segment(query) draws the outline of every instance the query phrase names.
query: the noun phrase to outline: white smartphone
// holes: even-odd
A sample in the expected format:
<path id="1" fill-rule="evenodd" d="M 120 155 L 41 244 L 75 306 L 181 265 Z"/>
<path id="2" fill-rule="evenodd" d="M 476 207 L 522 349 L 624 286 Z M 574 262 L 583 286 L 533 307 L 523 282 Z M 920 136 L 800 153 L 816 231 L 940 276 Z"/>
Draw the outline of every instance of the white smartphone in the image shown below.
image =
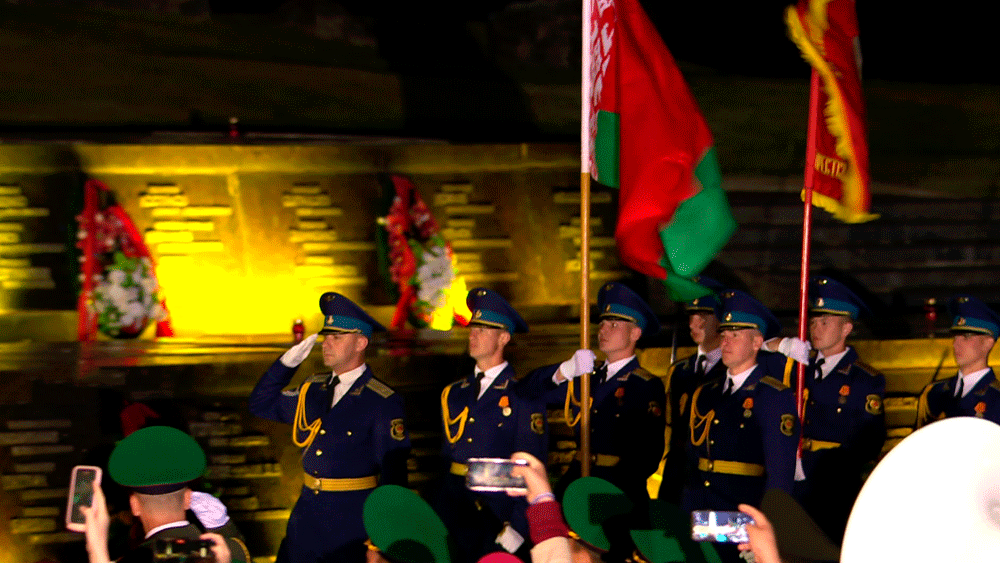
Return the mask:
<path id="1" fill-rule="evenodd" d="M 66 528 L 72 531 L 83 532 L 85 527 L 85 521 L 84 516 L 80 510 L 80 506 L 92 506 L 95 485 L 101 482 L 102 471 L 99 467 L 79 465 L 72 468 L 66 514 Z"/>
<path id="2" fill-rule="evenodd" d="M 468 470 L 466 477 L 466 485 L 470 490 L 491 492 L 506 491 L 514 491 L 527 492 L 524 478 L 512 476 L 510 471 L 516 466 L 526 466 L 528 462 L 521 460 L 515 461 L 503 458 L 471 458 L 467 460 Z"/>
<path id="3" fill-rule="evenodd" d="M 745 525 L 755 523 L 752 517 L 748 514 L 736 511 L 722 511 L 700 510 L 691 512 L 692 530 L 692 539 L 696 541 L 706 541 L 724 543 L 746 543 L 748 540 Z"/>

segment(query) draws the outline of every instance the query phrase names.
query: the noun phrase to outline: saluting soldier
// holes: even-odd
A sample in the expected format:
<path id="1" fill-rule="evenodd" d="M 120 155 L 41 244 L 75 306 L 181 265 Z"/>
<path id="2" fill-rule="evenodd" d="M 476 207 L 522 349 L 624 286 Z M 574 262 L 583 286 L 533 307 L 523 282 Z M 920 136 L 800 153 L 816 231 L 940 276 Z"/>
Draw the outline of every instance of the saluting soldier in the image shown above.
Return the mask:
<path id="1" fill-rule="evenodd" d="M 956 376 L 930 384 L 924 390 L 919 400 L 917 428 L 939 419 L 960 416 L 972 416 L 989 420 L 1000 424 L 1000 382 L 988 364 L 989 354 L 1000 332 L 1000 317 L 989 307 L 977 298 L 967 295 L 958 295 L 949 300 L 949 309 L 953 317 L 952 327 L 954 356 L 958 369 Z"/>
<path id="2" fill-rule="evenodd" d="M 443 389 L 441 403 L 444 439 L 441 452 L 448 468 L 432 505 L 451 532 L 459 550 L 460 561 L 473 561 L 486 553 L 503 550 L 527 554 L 530 543 L 525 512 L 527 505 L 523 498 L 512 498 L 503 493 L 477 493 L 466 489 L 467 460 L 478 457 L 507 458 L 519 451 L 527 452 L 540 459 L 546 459 L 548 440 L 544 404 L 515 392 L 515 370 L 504 358 L 504 350 L 514 333 L 528 332 L 528 326 L 519 314 L 497 292 L 484 288 L 475 288 L 468 293 L 467 304 L 473 316 L 469 324 L 469 354 L 476 362 L 474 371 Z"/>
<path id="3" fill-rule="evenodd" d="M 884 376 L 860 360 L 857 352 L 845 343 L 862 313 L 868 313 L 868 309 L 860 298 L 845 285 L 829 277 L 815 277 L 810 284 L 809 332 L 812 351 L 805 375 L 804 409 L 802 421 L 801 467 L 796 470 L 795 497 L 831 539 L 839 544 L 855 500 L 861 489 L 863 473 L 877 461 L 886 437 L 883 403 L 886 385 Z M 783 349 L 802 349 L 801 342 L 793 338 L 780 343 Z"/>
<path id="4" fill-rule="evenodd" d="M 725 288 L 714 279 L 702 276 L 694 280 L 712 291 L 708 295 L 686 302 L 684 306 L 689 318 L 689 330 L 691 338 L 697 346 L 697 353 L 673 363 L 668 379 L 668 389 L 669 409 L 667 413 L 670 429 L 670 443 L 666 456 L 663 475 L 658 498 L 675 504 L 679 503 L 681 489 L 685 481 L 685 462 L 688 458 L 685 448 L 689 440 L 689 410 L 691 396 L 698 387 L 707 382 L 724 376 L 726 368 L 721 361 L 721 335 L 718 330 L 722 304 L 719 295 Z"/>
<path id="5" fill-rule="evenodd" d="M 575 426 L 578 443 L 580 438 L 579 420 L 581 415 L 580 389 L 573 380 L 584 373 L 593 371 L 591 395 L 591 475 L 607 480 L 624 491 L 636 503 L 648 501 L 647 480 L 658 468 L 664 445 L 665 413 L 665 389 L 662 380 L 641 367 L 635 353 L 638 340 L 644 335 L 654 335 L 661 329 L 658 319 L 646 302 L 624 284 L 611 282 L 602 286 L 598 293 L 599 325 L 597 336 L 599 350 L 607 357 L 595 370 L 595 354 L 589 350 L 578 350 L 569 361 L 536 369 L 529 375 L 528 382 L 534 393 L 542 392 L 548 403 L 567 407 L 567 421 Z M 577 456 L 555 489 L 562 491 L 581 474 L 582 453 L 578 451 Z"/>
<path id="6" fill-rule="evenodd" d="M 720 325 L 722 333 L 722 362 L 727 368 L 726 375 L 699 387 L 692 396 L 689 420 L 691 465 L 697 469 L 690 473 L 682 493 L 681 506 L 686 511 L 702 509 L 735 510 L 742 503 L 758 506 L 766 489 L 778 488 L 791 494 L 798 437 L 797 419 L 794 392 L 775 377 L 768 375 L 764 366 L 758 364 L 758 353 L 766 337 L 774 336 L 780 329 L 778 321 L 766 307 L 742 291 L 728 290 L 723 295 L 723 315 Z"/>
<path id="7" fill-rule="evenodd" d="M 362 510 L 366 497 L 379 484 L 407 484 L 406 460 L 409 454 L 410 441 L 404 423 L 403 399 L 389 387 L 374 377 L 364 358 L 373 332 L 386 330 L 353 302 L 339 293 L 327 292 L 320 297 L 320 308 L 324 316 L 322 352 L 324 365 L 333 371 L 311 376 L 294 389 L 283 392 L 298 367 L 308 355 L 318 335 L 312 335 L 290 349 L 270 367 L 254 388 L 249 400 L 250 411 L 256 416 L 293 425 L 292 442 L 302 449 L 303 487 L 289 519 L 277 558 L 279 562 L 310 563 L 320 561 L 364 561 L 366 535 L 362 520 Z"/>

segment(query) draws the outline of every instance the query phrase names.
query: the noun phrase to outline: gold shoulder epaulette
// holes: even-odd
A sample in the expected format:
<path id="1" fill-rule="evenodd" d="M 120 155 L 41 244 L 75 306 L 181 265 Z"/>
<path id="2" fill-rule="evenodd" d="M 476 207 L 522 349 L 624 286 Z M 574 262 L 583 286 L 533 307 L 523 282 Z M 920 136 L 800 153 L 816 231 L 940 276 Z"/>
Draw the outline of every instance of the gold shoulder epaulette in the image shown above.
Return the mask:
<path id="1" fill-rule="evenodd" d="M 853 365 L 857 367 L 870 376 L 875 377 L 880 374 L 877 370 L 868 364 L 860 361 L 855 361 Z"/>
<path id="2" fill-rule="evenodd" d="M 769 376 L 765 376 L 761 378 L 760 382 L 774 388 L 779 391 L 780 391 L 790 388 L 785 385 L 779 380 L 773 377 Z"/>
<path id="3" fill-rule="evenodd" d="M 655 377 L 655 376 L 643 368 L 639 367 L 632 371 L 630 375 L 633 375 L 645 381 L 649 381 Z"/>
<path id="4" fill-rule="evenodd" d="M 306 383 L 313 384 L 319 384 L 324 382 L 329 377 L 329 373 L 316 373 L 308 377 L 294 389 L 282 390 L 282 395 L 290 397 L 295 397 L 299 395 L 302 388 Z"/>
<path id="5" fill-rule="evenodd" d="M 375 378 L 371 378 L 365 386 L 370 389 L 382 397 L 386 398 L 394 394 L 394 390 L 385 384 Z"/>

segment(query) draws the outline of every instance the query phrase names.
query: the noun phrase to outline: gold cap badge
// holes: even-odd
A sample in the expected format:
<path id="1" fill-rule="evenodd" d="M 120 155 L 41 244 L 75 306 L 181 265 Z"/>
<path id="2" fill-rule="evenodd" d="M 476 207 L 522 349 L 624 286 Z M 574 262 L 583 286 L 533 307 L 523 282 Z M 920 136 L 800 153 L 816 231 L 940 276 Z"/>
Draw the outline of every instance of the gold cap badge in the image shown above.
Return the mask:
<path id="1" fill-rule="evenodd" d="M 727 321 L 731 321 L 732 319 L 732 313 L 727 313 L 724 320 Z"/>

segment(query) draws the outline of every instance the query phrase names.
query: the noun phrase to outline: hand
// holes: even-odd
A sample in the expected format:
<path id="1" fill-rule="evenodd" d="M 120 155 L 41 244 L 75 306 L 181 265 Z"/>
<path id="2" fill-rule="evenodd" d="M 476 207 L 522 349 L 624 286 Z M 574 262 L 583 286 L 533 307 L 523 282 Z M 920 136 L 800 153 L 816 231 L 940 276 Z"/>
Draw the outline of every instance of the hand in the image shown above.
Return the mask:
<path id="1" fill-rule="evenodd" d="M 522 460 L 527 461 L 527 465 L 517 465 L 511 471 L 511 476 L 519 476 L 524 478 L 526 484 L 527 492 L 523 493 L 518 491 L 508 491 L 508 496 L 525 496 L 530 505 L 539 495 L 546 493 L 552 493 L 551 485 L 549 481 L 545 466 L 542 462 L 532 455 L 525 452 L 516 452 L 511 457 L 513 461 Z"/>
<path id="2" fill-rule="evenodd" d="M 309 355 L 318 337 L 318 333 L 304 338 L 303 341 L 292 347 L 283 354 L 280 359 L 282 364 L 289 368 L 294 368 L 299 366 Z"/>
<path id="3" fill-rule="evenodd" d="M 199 536 L 199 539 L 206 540 L 210 540 L 215 544 L 211 547 L 216 563 L 231 563 L 231 554 L 228 545 L 223 537 L 216 533 L 205 533 Z"/>
<path id="4" fill-rule="evenodd" d="M 740 504 L 738 509 L 754 518 L 755 524 L 746 525 L 749 542 L 738 546 L 740 551 L 752 551 L 758 563 L 781 563 L 773 528 L 763 513 L 750 505 Z"/>
<path id="5" fill-rule="evenodd" d="M 782 354 L 793 359 L 798 362 L 804 364 L 808 364 L 810 357 L 811 346 L 809 342 L 793 337 L 787 337 L 780 340 L 777 347 L 777 351 Z"/>
<path id="6" fill-rule="evenodd" d="M 585 373 L 593 372 L 596 356 L 593 351 L 586 349 L 580 349 L 575 352 L 572 358 L 560 364 L 559 372 L 562 376 L 563 380 L 571 380 Z"/>
<path id="7" fill-rule="evenodd" d="M 90 563 L 109 563 L 110 559 L 107 545 L 110 520 L 103 491 L 98 483 L 93 483 L 94 491 L 91 507 L 84 506 L 80 508 L 85 520 L 84 529 L 86 541 L 86 547 Z"/>
<path id="8" fill-rule="evenodd" d="M 190 506 L 191 510 L 206 529 L 213 529 L 221 527 L 227 523 L 229 519 L 225 505 L 218 499 L 209 493 L 201 492 L 192 492 Z"/>

